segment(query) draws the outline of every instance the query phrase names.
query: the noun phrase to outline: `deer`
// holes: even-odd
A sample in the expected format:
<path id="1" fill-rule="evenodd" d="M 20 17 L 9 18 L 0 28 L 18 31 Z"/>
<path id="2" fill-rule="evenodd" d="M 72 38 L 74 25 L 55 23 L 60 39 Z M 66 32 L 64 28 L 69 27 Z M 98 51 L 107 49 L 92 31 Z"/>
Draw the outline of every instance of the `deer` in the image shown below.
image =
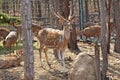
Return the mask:
<path id="1" fill-rule="evenodd" d="M 18 35 L 17 37 L 17 32 L 13 31 L 10 31 L 9 34 L 8 34 L 3 42 L 3 46 L 6 47 L 6 48 L 11 50 L 12 45 L 16 44 L 17 47 L 17 41 Z"/>
<path id="2" fill-rule="evenodd" d="M 95 37 L 98 39 L 96 40 L 100 39 L 101 35 L 101 26 L 97 24 L 92 25 L 91 27 L 91 25 L 88 27 L 87 27 L 80 31 L 76 30 L 77 35 L 80 36 L 84 35 L 86 38 Z M 110 35 L 113 31 L 114 29 L 115 31 L 115 26 L 114 22 L 110 22 L 109 24 L 110 24 L 109 28 L 110 28 L 109 32 L 110 30 Z"/>
<path id="3" fill-rule="evenodd" d="M 57 54 L 59 59 L 60 65 L 60 72 L 66 72 L 65 64 L 64 59 L 65 49 L 67 46 L 68 42 L 70 38 L 70 34 L 72 27 L 73 17 L 72 12 L 72 8 L 70 4 L 70 13 L 68 19 L 63 18 L 58 12 L 56 13 L 53 9 L 53 7 L 50 8 L 51 12 L 59 19 L 62 20 L 63 23 L 67 25 L 63 25 L 63 30 L 56 29 L 50 28 L 44 28 L 39 31 L 37 37 L 39 41 L 40 45 L 39 52 L 40 59 L 40 63 L 41 67 L 42 65 L 41 55 L 43 49 L 45 54 L 46 60 L 47 62 L 50 67 L 50 65 L 48 61 L 47 50 L 49 49 L 53 49 L 57 50 Z"/>
<path id="4" fill-rule="evenodd" d="M 17 54 L 13 53 L 10 54 L 12 55 L 8 55 L 4 56 L 0 59 L 0 65 L 1 63 L 0 68 L 0 69 L 4 69 L 12 67 L 16 67 L 21 66 L 21 63 L 24 59 L 23 58 L 23 51 L 21 50 L 16 50 Z"/>

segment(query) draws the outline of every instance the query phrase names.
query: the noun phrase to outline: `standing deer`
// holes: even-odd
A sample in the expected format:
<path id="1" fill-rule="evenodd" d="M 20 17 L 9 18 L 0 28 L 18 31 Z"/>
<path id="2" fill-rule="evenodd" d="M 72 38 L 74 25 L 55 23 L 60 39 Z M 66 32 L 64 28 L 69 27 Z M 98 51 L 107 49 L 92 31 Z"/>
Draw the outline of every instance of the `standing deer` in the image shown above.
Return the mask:
<path id="1" fill-rule="evenodd" d="M 42 67 L 41 54 L 42 50 L 44 50 L 46 58 L 48 65 L 50 65 L 48 61 L 47 50 L 50 49 L 56 49 L 57 51 L 58 56 L 60 63 L 60 71 L 62 72 L 66 72 L 64 59 L 64 55 L 65 49 L 68 43 L 70 36 L 70 31 L 72 28 L 72 24 L 73 18 L 71 10 L 72 10 L 70 6 L 70 14 L 68 18 L 68 19 L 63 18 L 59 13 L 55 13 L 52 7 L 51 10 L 56 17 L 64 22 L 64 24 L 65 24 L 67 25 L 63 25 L 63 30 L 49 28 L 45 28 L 41 29 L 38 33 L 38 37 L 37 37 L 40 43 L 39 56 L 40 54 L 40 63 Z"/>

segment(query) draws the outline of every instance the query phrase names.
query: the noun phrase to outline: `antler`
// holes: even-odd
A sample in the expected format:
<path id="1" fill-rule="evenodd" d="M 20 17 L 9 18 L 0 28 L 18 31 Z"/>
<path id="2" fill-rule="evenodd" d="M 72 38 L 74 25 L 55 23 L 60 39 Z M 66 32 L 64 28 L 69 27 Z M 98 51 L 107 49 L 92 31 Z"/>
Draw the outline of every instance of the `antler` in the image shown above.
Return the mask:
<path id="1" fill-rule="evenodd" d="M 69 2 L 70 6 L 69 4 L 70 12 L 68 18 L 69 19 L 65 19 L 63 16 L 62 17 L 58 11 L 57 14 L 54 10 L 54 9 L 50 4 L 50 9 L 53 14 L 58 18 L 67 22 L 68 22 L 72 19 L 74 18 L 73 13 L 73 6 L 72 1 Z"/>
<path id="2" fill-rule="evenodd" d="M 61 16 L 59 12 L 56 13 L 59 15 L 60 19 L 62 19 L 67 22 L 69 21 L 66 19 L 62 16 Z"/>
<path id="3" fill-rule="evenodd" d="M 50 9 L 53 14 L 58 18 L 60 18 L 53 9 L 52 5 L 50 5 Z"/>
<path id="4" fill-rule="evenodd" d="M 53 7 L 50 5 L 50 9 L 51 11 L 56 17 L 65 21 L 68 22 L 67 18 L 66 20 L 63 16 L 61 16 L 59 12 L 56 13 Z"/>
<path id="5" fill-rule="evenodd" d="M 71 1 L 69 1 L 70 7 L 69 5 L 70 10 L 69 17 L 68 15 L 68 20 L 70 20 L 72 15 L 73 9 L 72 8 L 73 6 Z"/>

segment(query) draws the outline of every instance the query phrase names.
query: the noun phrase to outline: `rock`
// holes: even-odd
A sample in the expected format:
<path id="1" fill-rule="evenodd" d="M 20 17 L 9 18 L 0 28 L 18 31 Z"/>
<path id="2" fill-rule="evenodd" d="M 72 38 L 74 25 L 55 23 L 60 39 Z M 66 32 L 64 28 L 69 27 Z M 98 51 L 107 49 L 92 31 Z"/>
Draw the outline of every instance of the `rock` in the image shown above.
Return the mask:
<path id="1" fill-rule="evenodd" d="M 76 58 L 74 64 L 72 65 L 74 65 L 72 69 L 70 70 L 69 75 L 70 80 L 96 80 L 96 76 L 95 67 L 94 58 L 88 54 L 84 53 L 80 53 Z"/>

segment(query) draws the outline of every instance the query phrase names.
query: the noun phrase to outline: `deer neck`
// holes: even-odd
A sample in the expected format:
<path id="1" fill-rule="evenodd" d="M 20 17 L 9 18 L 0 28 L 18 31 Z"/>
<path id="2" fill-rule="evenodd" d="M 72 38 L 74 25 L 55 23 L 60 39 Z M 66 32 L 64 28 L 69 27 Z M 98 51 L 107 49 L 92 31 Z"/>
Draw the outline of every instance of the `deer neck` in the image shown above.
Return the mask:
<path id="1" fill-rule="evenodd" d="M 64 38 L 65 40 L 69 40 L 70 36 L 70 31 L 66 26 L 64 27 L 63 28 L 64 34 Z"/>

